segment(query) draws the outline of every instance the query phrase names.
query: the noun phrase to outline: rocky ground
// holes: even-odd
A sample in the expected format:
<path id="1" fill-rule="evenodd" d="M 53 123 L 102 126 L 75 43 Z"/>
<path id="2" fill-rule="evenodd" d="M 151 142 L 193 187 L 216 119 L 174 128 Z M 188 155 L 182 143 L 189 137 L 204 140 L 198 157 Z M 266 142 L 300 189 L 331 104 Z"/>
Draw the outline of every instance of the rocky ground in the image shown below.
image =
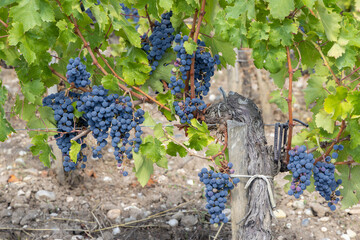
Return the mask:
<path id="1" fill-rule="evenodd" d="M 151 181 L 143 188 L 136 182 L 136 178 L 130 173 L 128 177 L 121 177 L 110 149 L 105 149 L 103 159 L 89 159 L 86 170 L 78 172 L 81 180 L 79 184 L 59 185 L 54 175 L 54 170 L 45 168 L 37 157 L 33 157 L 29 151 L 30 141 L 25 131 L 20 130 L 6 141 L 0 144 L 0 239 L 114 239 L 215 239 L 231 239 L 231 224 L 226 224 L 220 229 L 209 224 L 209 217 L 204 209 L 205 201 L 197 174 L 202 167 L 207 166 L 207 161 L 193 158 L 168 158 L 169 166 L 167 170 L 155 167 Z M 328 239 L 360 239 L 360 204 L 350 209 L 339 209 L 332 213 L 318 193 L 306 193 L 297 201 L 284 192 L 283 187 L 287 182 L 282 174 L 275 178 L 275 196 L 277 203 L 275 211 L 276 218 L 273 222 L 273 230 L 274 239 L 284 240 L 309 239 L 323 240 Z M 16 87 L 16 76 L 9 70 L 0 76 L 13 94 L 20 90 Z M 24 128 L 24 123 L 16 118 L 11 118 L 13 126 L 18 129 Z M 267 130 L 269 139 L 271 139 L 272 127 Z M 156 116 L 150 105 L 144 106 Z M 231 218 L 230 209 L 226 209 L 226 214 Z M 180 132 L 175 136 L 182 140 Z"/>

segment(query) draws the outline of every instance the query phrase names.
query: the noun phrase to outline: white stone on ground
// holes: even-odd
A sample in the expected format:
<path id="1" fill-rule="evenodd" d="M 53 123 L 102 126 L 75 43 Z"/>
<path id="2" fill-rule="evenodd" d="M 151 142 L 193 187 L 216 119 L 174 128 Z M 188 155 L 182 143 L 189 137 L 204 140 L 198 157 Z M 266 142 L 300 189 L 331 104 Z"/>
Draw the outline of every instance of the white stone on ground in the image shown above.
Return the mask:
<path id="1" fill-rule="evenodd" d="M 348 228 L 346 232 L 347 234 L 350 238 L 355 238 L 357 234 L 355 233 L 357 232 L 352 231 L 354 230 L 349 229 Z"/>
<path id="2" fill-rule="evenodd" d="M 281 219 L 286 218 L 287 215 L 286 214 L 283 210 L 279 209 L 278 209 L 273 212 L 275 216 L 277 219 Z"/>
<path id="3" fill-rule="evenodd" d="M 178 226 L 178 220 L 176 219 L 171 219 L 167 222 L 168 224 L 168 225 L 172 226 L 170 227 L 174 227 Z"/>

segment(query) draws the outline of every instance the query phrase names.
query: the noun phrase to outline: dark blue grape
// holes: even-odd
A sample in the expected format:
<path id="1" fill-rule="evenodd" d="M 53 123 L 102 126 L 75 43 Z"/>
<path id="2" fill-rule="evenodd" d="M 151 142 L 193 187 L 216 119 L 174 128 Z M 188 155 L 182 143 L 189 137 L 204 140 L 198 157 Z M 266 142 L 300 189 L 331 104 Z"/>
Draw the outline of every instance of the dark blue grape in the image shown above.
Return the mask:
<path id="1" fill-rule="evenodd" d="M 312 173 L 313 165 L 315 161 L 313 155 L 306 153 L 306 147 L 304 146 L 299 147 L 289 151 L 290 158 L 287 167 L 292 173 L 292 177 L 293 179 L 291 183 L 290 189 L 288 192 L 289 195 L 294 195 L 295 198 L 299 198 L 305 188 L 311 184 L 310 180 Z"/>
<path id="2" fill-rule="evenodd" d="M 210 222 L 211 224 L 223 222 L 223 223 L 227 223 L 228 219 L 223 212 L 225 208 L 225 204 L 227 201 L 226 197 L 228 196 L 229 191 L 233 189 L 238 182 L 241 181 L 237 178 L 231 179 L 227 173 L 217 173 L 212 170 L 208 171 L 209 169 L 203 168 L 198 175 L 201 182 L 205 184 L 205 196 L 207 201 L 206 208 L 211 217 Z"/>
<path id="3" fill-rule="evenodd" d="M 328 205 L 333 212 L 336 208 L 335 203 L 336 205 L 339 201 L 340 190 L 336 190 L 342 182 L 342 180 L 341 179 L 335 180 L 335 176 L 334 175 L 335 171 L 335 167 L 333 163 L 323 162 L 317 162 L 313 170 L 315 183 L 313 184 L 317 187 L 315 189 L 319 192 L 321 196 L 325 198 L 326 201 L 328 201 Z"/>

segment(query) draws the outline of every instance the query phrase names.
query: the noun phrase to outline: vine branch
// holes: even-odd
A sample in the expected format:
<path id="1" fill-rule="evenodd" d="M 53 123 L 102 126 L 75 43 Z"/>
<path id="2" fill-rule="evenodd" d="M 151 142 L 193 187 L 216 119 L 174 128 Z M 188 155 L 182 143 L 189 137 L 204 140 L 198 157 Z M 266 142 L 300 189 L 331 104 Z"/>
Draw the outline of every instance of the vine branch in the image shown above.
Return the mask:
<path id="1" fill-rule="evenodd" d="M 315 164 L 323 159 L 327 156 L 329 155 L 333 148 L 335 144 L 337 144 L 340 140 L 341 135 L 345 129 L 346 127 L 346 125 L 345 120 L 342 120 L 339 132 L 336 137 L 335 141 L 333 142 L 325 153 L 326 154 L 324 154 L 316 159 L 314 164 Z"/>
<path id="2" fill-rule="evenodd" d="M 8 26 L 8 24 L 6 23 L 1 19 L 0 18 L 0 22 L 6 29 Z"/>
<path id="3" fill-rule="evenodd" d="M 286 47 L 287 57 L 288 66 L 289 80 L 289 89 L 287 101 L 288 102 L 289 120 L 289 124 L 288 141 L 286 151 L 287 149 L 286 160 L 286 164 L 290 163 L 289 162 L 289 157 L 290 157 L 288 153 L 291 148 L 292 136 L 293 129 L 294 123 L 293 125 L 292 106 L 292 86 L 293 76 L 294 72 L 292 68 L 290 52 L 289 47 Z"/>
<path id="4" fill-rule="evenodd" d="M 50 66 L 48 66 L 52 73 L 64 81 L 71 85 L 71 88 L 75 88 L 81 90 L 85 92 L 89 92 L 89 90 L 83 87 L 80 87 L 76 88 L 74 84 L 75 83 L 69 83 L 66 77 L 57 72 L 55 69 Z"/>
<path id="5" fill-rule="evenodd" d="M 311 40 L 309 40 L 314 46 L 320 54 L 323 60 L 326 67 L 328 68 L 337 84 L 338 85 L 340 86 L 341 84 L 339 79 L 335 74 L 329 64 L 325 56 L 322 51 L 320 46 L 313 41 Z M 307 38 L 308 37 L 304 32 L 300 31 L 299 32 Z"/>
<path id="6" fill-rule="evenodd" d="M 131 92 L 134 96 L 142 100 L 146 100 L 152 102 L 153 102 L 160 106 L 160 108 L 170 111 L 172 111 L 170 109 L 159 102 L 157 100 L 146 93 L 139 88 L 135 86 L 132 86 L 135 90 L 141 93 L 142 95 L 139 94 L 130 90 L 130 89 L 123 85 L 119 83 L 118 82 L 119 87 L 125 91 L 127 92 Z M 97 48 L 94 50 L 103 61 L 110 70 L 115 77 L 124 83 L 126 83 L 125 80 L 118 75 L 99 51 Z M 107 76 L 107 71 L 106 74 Z"/>
<path id="7" fill-rule="evenodd" d="M 146 19 L 147 17 L 150 27 L 150 28 L 153 33 L 154 24 L 151 20 L 148 12 L 147 3 L 145 6 L 146 15 Z"/>
<path id="8" fill-rule="evenodd" d="M 196 44 L 198 39 L 201 25 L 203 18 L 206 12 L 205 11 L 206 0 L 202 0 L 200 12 L 199 17 L 196 28 L 193 40 L 194 40 L 195 44 Z M 190 77 L 191 95 L 191 99 L 195 98 L 195 75 L 194 71 L 195 61 L 195 51 L 193 56 L 190 71 Z"/>
<path id="9" fill-rule="evenodd" d="M 194 15 L 192 25 L 190 32 L 190 37 L 193 38 L 194 38 L 196 24 L 198 12 L 198 9 L 196 9 Z M 188 92 L 189 88 L 190 72 L 191 71 L 187 72 L 187 78 L 185 82 L 185 92 Z"/>

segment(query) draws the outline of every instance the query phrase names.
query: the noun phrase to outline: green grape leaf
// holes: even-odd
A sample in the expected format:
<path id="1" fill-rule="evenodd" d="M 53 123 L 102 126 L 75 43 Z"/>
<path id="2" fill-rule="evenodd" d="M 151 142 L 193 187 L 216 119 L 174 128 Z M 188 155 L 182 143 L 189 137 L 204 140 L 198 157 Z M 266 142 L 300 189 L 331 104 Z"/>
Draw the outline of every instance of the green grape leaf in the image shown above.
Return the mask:
<path id="1" fill-rule="evenodd" d="M 71 140 L 71 145 L 69 153 L 70 159 L 75 163 L 77 163 L 77 156 L 81 149 L 81 144 L 80 144 L 73 140 Z"/>
<path id="2" fill-rule="evenodd" d="M 50 168 L 51 164 L 50 160 L 50 156 L 55 159 L 55 155 L 52 153 L 51 148 L 48 144 L 48 135 L 46 134 L 40 134 L 33 137 L 31 143 L 34 145 L 30 147 L 30 149 L 33 155 L 37 156 L 38 154 L 40 160 L 45 166 Z"/>
<path id="3" fill-rule="evenodd" d="M 163 87 L 164 87 L 161 81 L 159 80 L 163 80 L 167 82 L 170 82 L 170 77 L 172 76 L 171 71 L 174 66 L 174 65 L 170 63 L 176 59 L 176 55 L 175 52 L 171 51 L 172 52 L 166 52 L 163 56 L 161 60 L 157 62 L 159 62 L 158 67 L 154 70 L 150 76 L 150 77 L 145 83 L 143 86 L 146 90 L 147 89 L 149 85 L 154 91 L 163 92 Z"/>
<path id="4" fill-rule="evenodd" d="M 119 92 L 119 87 L 118 83 L 119 83 L 117 78 L 114 76 L 110 74 L 105 76 L 101 79 L 101 83 L 104 87 L 112 92 Z"/>
<path id="5" fill-rule="evenodd" d="M 337 87 L 336 90 L 336 94 L 334 95 L 330 95 L 325 99 L 324 106 L 324 110 L 328 113 L 333 115 L 332 119 L 336 120 L 339 117 L 344 120 L 351 112 L 353 107 L 351 103 L 344 101 L 347 96 L 347 89 L 344 87 Z"/>
<path id="6" fill-rule="evenodd" d="M 28 38 L 26 34 L 24 34 L 24 30 L 23 25 L 21 22 L 17 22 L 11 25 L 13 26 L 9 31 L 9 35 L 8 39 L 10 45 L 14 45 L 14 46 L 20 43 L 20 52 L 22 53 L 29 64 L 33 63 L 36 59 L 36 55 L 32 48 Z"/>
<path id="7" fill-rule="evenodd" d="M 141 150 L 141 154 L 145 156 L 146 158 L 151 159 L 154 163 L 158 161 L 163 157 L 165 156 L 166 151 L 164 146 L 163 146 L 161 141 L 156 138 L 155 138 L 152 136 L 149 135 L 145 137 L 144 141 L 141 145 L 140 150 Z"/>
<path id="8" fill-rule="evenodd" d="M 193 54 L 194 50 L 195 52 L 197 48 L 197 44 L 194 44 L 196 43 L 190 40 L 185 42 L 184 42 L 183 46 L 184 46 L 186 53 L 190 55 Z"/>
<path id="9" fill-rule="evenodd" d="M 82 112 L 78 111 L 77 106 L 77 102 L 78 101 L 74 102 L 70 105 L 72 105 L 74 109 L 73 113 L 75 117 L 75 118 L 79 118 L 86 112 Z"/>
<path id="10" fill-rule="evenodd" d="M 278 72 L 281 68 L 286 60 L 286 53 L 285 48 L 271 48 L 267 53 L 265 58 L 265 62 L 264 67 L 272 73 L 274 72 Z"/>
<path id="11" fill-rule="evenodd" d="M 112 21 L 113 26 L 114 30 L 119 31 L 119 33 L 122 37 L 126 39 L 135 47 L 140 48 L 141 46 L 141 39 L 139 34 L 136 30 L 134 26 L 132 26 L 130 22 L 122 15 L 119 15 L 118 18 L 113 18 Z"/>
<path id="12" fill-rule="evenodd" d="M 347 67 L 351 68 L 355 65 L 357 58 L 356 60 L 357 54 L 357 50 L 356 52 L 353 48 L 347 47 L 344 55 L 343 53 L 342 56 L 336 59 L 335 64 L 339 69 L 342 69 Z"/>
<path id="13" fill-rule="evenodd" d="M 39 8 L 38 3 L 40 1 L 32 0 L 21 0 L 17 6 L 15 6 L 11 7 L 9 13 L 10 15 L 16 23 L 22 23 L 24 32 L 26 32 L 31 29 L 42 24 L 42 20 L 39 14 L 38 13 Z"/>
<path id="14" fill-rule="evenodd" d="M 315 7 L 318 13 L 320 19 L 324 28 L 327 38 L 331 41 L 336 41 L 340 31 L 340 27 L 341 27 L 339 23 L 342 21 L 341 16 L 337 13 L 331 11 L 327 8 L 325 6 L 323 2 L 323 0 L 319 0 L 316 5 Z"/>
<path id="15" fill-rule="evenodd" d="M 40 114 L 41 121 L 44 125 L 45 123 L 45 127 L 51 129 L 51 128 L 56 129 L 57 127 L 56 122 L 54 118 L 54 112 L 51 107 L 43 106 L 45 107 L 38 107 L 38 111 Z M 48 133 L 48 135 L 51 135 L 51 133 Z"/>
<path id="16" fill-rule="evenodd" d="M 298 29 L 298 26 L 294 22 L 289 19 L 286 19 L 281 22 L 279 21 L 274 21 L 271 25 L 270 24 L 271 28 L 269 35 L 269 44 L 276 47 L 280 45 L 285 46 L 289 46 L 293 44 L 293 34 L 297 33 Z"/>
<path id="17" fill-rule="evenodd" d="M 288 111 L 288 104 L 284 96 L 283 95 L 287 96 L 287 90 L 282 93 L 281 92 L 280 90 L 276 90 L 276 91 L 271 92 L 270 96 L 272 97 L 269 101 L 269 103 L 275 103 L 280 109 L 283 113 L 287 113 Z"/>
<path id="18" fill-rule="evenodd" d="M 348 127 L 347 127 L 351 135 L 350 144 L 350 148 L 353 149 L 357 149 L 360 144 L 360 126 L 359 121 L 358 119 L 354 119 L 349 121 L 348 122 Z"/>
<path id="19" fill-rule="evenodd" d="M 196 119 L 192 119 L 191 122 L 192 126 L 188 128 L 187 132 L 189 139 L 188 143 L 184 145 L 190 148 L 197 150 L 195 151 L 199 151 L 201 150 L 212 142 L 213 142 L 214 138 L 210 136 L 210 133 L 207 126 L 205 122 L 201 122 L 203 123 L 201 125 Z"/>
<path id="20" fill-rule="evenodd" d="M 135 175 L 137 178 L 142 187 L 144 187 L 148 182 L 152 173 L 153 173 L 153 161 L 142 155 L 138 153 L 134 153 L 133 156 L 135 168 L 136 172 Z"/>
<path id="21" fill-rule="evenodd" d="M 210 48 L 213 56 L 216 54 L 220 55 L 220 59 L 221 63 L 225 68 L 227 63 L 228 64 L 234 66 L 236 59 L 236 53 L 234 50 L 234 46 L 228 42 L 226 42 L 221 39 L 214 36 L 215 37 L 209 38 L 205 38 L 203 39 L 206 44 L 206 46 Z"/>
<path id="22" fill-rule="evenodd" d="M 294 10 L 295 7 L 294 0 L 266 0 L 269 2 L 269 6 L 270 12 L 273 17 L 281 20 L 282 19 L 283 19 L 290 14 L 291 11 Z"/>
<path id="23" fill-rule="evenodd" d="M 327 94 L 325 89 L 323 89 L 323 83 L 326 82 L 326 77 L 318 76 L 311 75 L 311 78 L 308 80 L 308 84 L 305 90 L 304 89 L 305 95 L 304 99 L 305 97 L 306 106 L 309 107 L 309 104 L 317 100 L 318 99 L 322 99 L 326 98 Z"/>
<path id="24" fill-rule="evenodd" d="M 168 161 L 166 157 L 162 157 L 159 161 L 156 162 L 156 165 L 159 167 L 166 169 L 168 169 Z"/>
<path id="25" fill-rule="evenodd" d="M 0 141 L 3 142 L 7 139 L 8 135 L 15 131 L 5 117 L 5 116 L 4 112 L 2 108 L 0 108 Z"/>
<path id="26" fill-rule="evenodd" d="M 163 8 L 167 11 L 170 11 L 172 7 L 173 1 L 174 0 L 159 0 L 159 6 Z"/>
<path id="27" fill-rule="evenodd" d="M 334 129 L 334 125 L 335 121 L 331 119 L 331 115 L 328 114 L 324 111 L 320 111 L 315 117 L 315 121 L 317 126 L 322 128 L 328 132 L 331 133 L 333 133 Z"/>
<path id="28" fill-rule="evenodd" d="M 340 44 L 335 43 L 328 52 L 327 55 L 331 57 L 334 57 L 336 59 L 342 56 L 345 52 L 345 47 L 338 45 Z"/>
<path id="29" fill-rule="evenodd" d="M 155 125 L 154 130 L 154 136 L 159 139 L 165 136 L 165 133 L 162 127 L 162 125 L 163 124 L 159 123 Z"/>
<path id="30" fill-rule="evenodd" d="M 356 115 L 360 115 L 360 92 L 358 91 L 354 91 L 356 92 L 351 92 L 347 95 L 346 100 L 351 103 L 354 108 L 353 110 L 353 114 Z"/>
<path id="31" fill-rule="evenodd" d="M 155 127 L 152 127 L 156 125 L 156 121 L 152 118 L 149 112 L 145 112 L 144 117 L 145 119 L 142 125 L 145 126 L 149 126 L 152 130 L 153 128 Z"/>
<path id="32" fill-rule="evenodd" d="M 312 9 L 314 6 L 316 0 L 302 0 L 302 3 L 305 5 L 310 9 Z"/>
<path id="33" fill-rule="evenodd" d="M 174 100 L 174 95 L 172 95 L 170 91 L 165 92 L 167 93 L 159 93 L 156 97 L 157 100 L 162 104 L 170 108 L 171 112 L 165 109 L 162 109 L 159 105 L 159 109 L 169 121 L 176 120 L 174 113 L 175 112 L 173 104 Z"/>
<path id="34" fill-rule="evenodd" d="M 360 177 L 360 166 L 354 166 L 350 168 L 346 165 L 340 165 L 336 167 L 336 168 L 339 173 L 340 174 L 336 174 L 337 180 L 338 178 L 342 179 L 342 183 L 341 185 L 344 189 L 340 189 L 341 195 L 343 198 L 341 201 L 341 205 L 343 209 L 348 208 L 356 204 L 360 201 L 360 183 L 358 180 Z"/>
<path id="35" fill-rule="evenodd" d="M 36 100 L 43 94 L 45 90 L 44 85 L 41 81 L 42 80 L 36 79 L 38 80 L 31 80 L 25 83 L 24 84 L 23 82 L 22 91 L 27 100 L 31 103 L 35 103 Z"/>
<path id="36" fill-rule="evenodd" d="M 0 80 L 0 141 L 2 142 L 6 140 L 8 135 L 13 132 L 15 132 L 11 125 L 6 118 L 5 109 L 4 111 L 3 105 L 4 105 L 7 98 L 8 93 L 6 88 L 3 85 L 2 87 L 2 83 Z"/>
<path id="37" fill-rule="evenodd" d="M 54 22 L 55 20 L 55 14 L 54 10 L 49 2 L 39 0 L 41 1 L 34 1 L 38 3 L 39 7 L 39 14 L 42 21 L 47 22 Z M 37 14 L 33 12 L 32 16 Z"/>
<path id="38" fill-rule="evenodd" d="M 208 146 L 208 150 L 205 152 L 206 156 L 211 156 L 215 155 L 221 151 L 223 146 L 221 144 L 213 143 L 215 144 L 211 144 Z"/>
<path id="39" fill-rule="evenodd" d="M 235 19 L 239 18 L 239 16 L 247 12 L 248 18 L 249 19 L 255 18 L 255 0 L 247 0 L 243 1 L 235 1 L 234 5 L 232 6 L 227 6 L 225 10 L 226 12 L 226 17 L 227 19 L 231 18 Z"/>
<path id="40" fill-rule="evenodd" d="M 248 37 L 257 40 L 255 41 L 264 40 L 268 40 L 269 36 L 269 33 L 271 29 L 269 25 L 267 23 L 259 22 L 252 22 L 250 25 L 249 31 L 248 33 Z"/>
<path id="41" fill-rule="evenodd" d="M 184 157 L 187 155 L 187 152 L 185 148 L 180 145 L 177 144 L 173 142 L 169 142 L 169 144 L 167 146 L 166 152 L 168 155 L 176 157 L 178 153 L 179 155 L 179 156 L 183 158 Z"/>

